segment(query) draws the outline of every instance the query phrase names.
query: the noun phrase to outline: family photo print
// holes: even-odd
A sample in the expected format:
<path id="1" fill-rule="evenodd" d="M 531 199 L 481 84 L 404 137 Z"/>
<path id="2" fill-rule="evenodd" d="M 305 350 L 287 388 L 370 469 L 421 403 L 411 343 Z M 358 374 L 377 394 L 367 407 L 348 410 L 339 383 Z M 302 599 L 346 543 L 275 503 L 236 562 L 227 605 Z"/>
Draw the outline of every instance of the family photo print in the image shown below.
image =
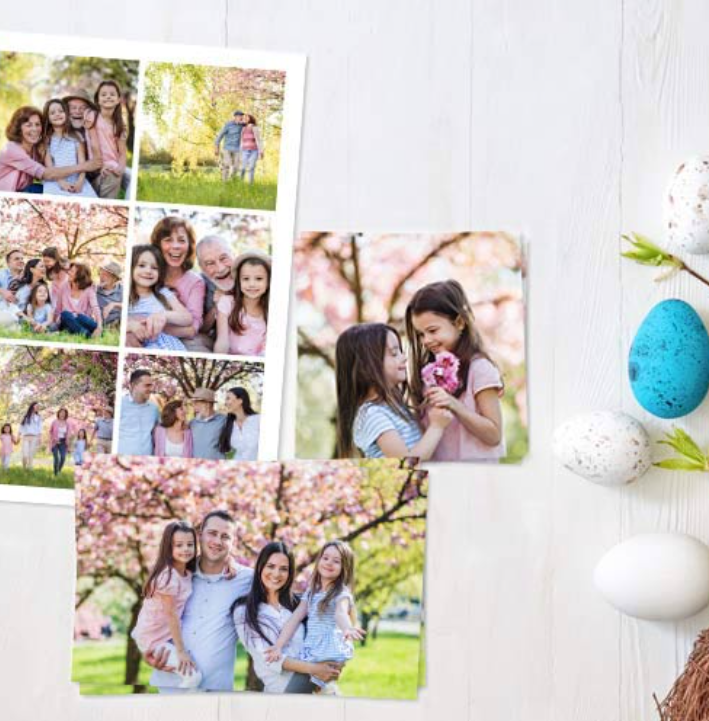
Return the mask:
<path id="1" fill-rule="evenodd" d="M 428 474 L 405 460 L 238 463 L 94 455 L 76 476 L 77 578 L 72 680 L 80 684 L 82 695 L 191 691 L 290 693 L 379 698 L 416 698 L 419 689 Z"/>
<path id="2" fill-rule="evenodd" d="M 294 252 L 296 312 L 298 339 L 298 406 L 296 453 L 300 458 L 397 457 L 412 455 L 424 461 L 460 462 L 520 462 L 528 448 L 525 342 L 525 253 L 519 237 L 503 232 L 477 232 L 431 235 L 310 232 L 298 236 Z"/>

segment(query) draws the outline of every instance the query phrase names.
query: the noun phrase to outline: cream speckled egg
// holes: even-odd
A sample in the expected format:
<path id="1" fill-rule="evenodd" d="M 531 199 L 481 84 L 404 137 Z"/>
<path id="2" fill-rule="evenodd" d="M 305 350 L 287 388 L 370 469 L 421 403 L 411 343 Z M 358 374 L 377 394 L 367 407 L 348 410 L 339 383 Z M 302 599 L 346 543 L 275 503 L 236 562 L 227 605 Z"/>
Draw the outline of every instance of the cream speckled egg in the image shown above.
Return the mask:
<path id="1" fill-rule="evenodd" d="M 678 533 L 651 533 L 637 535 L 617 545 L 605 554 L 596 567 L 594 574 L 594 584 L 603 597 L 616 609 L 630 616 L 646 620 L 669 621 L 687 618 L 699 612 L 709 604 L 709 548 L 695 537 Z"/>
<path id="2" fill-rule="evenodd" d="M 709 254 L 709 156 L 689 158 L 680 165 L 670 182 L 665 201 L 665 219 L 668 247 L 673 252 L 686 252 L 696 254 Z"/>
<path id="3" fill-rule="evenodd" d="M 553 439 L 553 450 L 556 457 L 567 469 L 595 483 L 606 485 L 621 485 L 634 481 L 647 471 L 652 462 L 650 438 L 642 425 L 632 417 L 620 411 L 600 411 L 577 416 L 557 427 Z"/>

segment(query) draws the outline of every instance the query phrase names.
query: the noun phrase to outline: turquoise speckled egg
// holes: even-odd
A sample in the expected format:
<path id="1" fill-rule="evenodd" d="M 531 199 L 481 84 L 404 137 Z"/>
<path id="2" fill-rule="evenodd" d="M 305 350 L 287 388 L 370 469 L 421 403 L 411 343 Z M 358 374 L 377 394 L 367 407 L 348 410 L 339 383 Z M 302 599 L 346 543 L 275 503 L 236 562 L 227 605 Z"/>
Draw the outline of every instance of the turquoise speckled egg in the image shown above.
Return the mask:
<path id="1" fill-rule="evenodd" d="M 709 336 L 701 319 L 694 309 L 683 300 L 671 299 L 658 303 L 650 312 L 640 326 L 630 349 L 628 370 L 632 390 L 637 401 L 645 410 L 660 418 L 677 418 L 688 414 L 701 404 L 709 388 Z"/>

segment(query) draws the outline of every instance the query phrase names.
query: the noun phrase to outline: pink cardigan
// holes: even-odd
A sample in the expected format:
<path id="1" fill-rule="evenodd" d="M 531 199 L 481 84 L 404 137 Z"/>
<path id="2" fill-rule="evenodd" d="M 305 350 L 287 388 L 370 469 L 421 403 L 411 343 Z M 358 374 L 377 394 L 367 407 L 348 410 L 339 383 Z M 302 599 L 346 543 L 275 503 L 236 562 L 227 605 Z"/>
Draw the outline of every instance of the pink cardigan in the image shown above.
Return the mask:
<path id="1" fill-rule="evenodd" d="M 19 143 L 9 141 L 0 153 L 0 190 L 7 191 L 19 191 L 31 184 L 34 178 L 43 178 L 46 167 L 32 158 Z"/>
<path id="2" fill-rule="evenodd" d="M 91 317 L 97 322 L 101 324 L 101 314 L 97 299 L 96 291 L 93 285 L 81 291 L 81 295 L 76 299 L 71 297 L 71 288 L 69 282 L 65 282 L 57 289 L 55 301 L 55 313 L 57 320 L 63 310 L 67 310 L 73 313 L 80 313 Z"/>
<path id="3" fill-rule="evenodd" d="M 157 425 L 153 431 L 154 443 L 154 456 L 164 456 L 165 454 L 166 437 L 167 429 L 161 425 Z M 188 427 L 184 432 L 183 458 L 193 458 L 193 438 L 191 430 Z"/>
<path id="4" fill-rule="evenodd" d="M 206 284 L 202 277 L 193 271 L 186 271 L 180 279 L 173 287 L 177 294 L 180 301 L 190 313 L 193 319 L 193 326 L 196 334 L 202 325 L 204 312 L 204 304 L 206 289 Z"/>
<path id="5" fill-rule="evenodd" d="M 59 428 L 60 420 L 55 418 L 50 427 L 49 438 L 50 436 L 50 451 L 59 441 Z M 71 419 L 66 420 L 67 428 L 66 441 L 69 446 L 69 441 L 76 431 L 76 423 Z"/>

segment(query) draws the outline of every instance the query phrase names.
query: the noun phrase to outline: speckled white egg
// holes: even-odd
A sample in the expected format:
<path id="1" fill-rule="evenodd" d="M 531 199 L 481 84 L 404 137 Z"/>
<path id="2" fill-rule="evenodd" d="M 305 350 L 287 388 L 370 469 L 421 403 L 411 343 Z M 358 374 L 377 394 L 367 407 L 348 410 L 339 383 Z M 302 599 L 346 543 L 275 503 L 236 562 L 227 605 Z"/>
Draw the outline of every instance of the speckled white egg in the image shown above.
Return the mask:
<path id="1" fill-rule="evenodd" d="M 566 468 L 592 482 L 605 485 L 622 485 L 636 480 L 646 472 L 652 463 L 650 438 L 642 425 L 632 417 L 620 411 L 600 411 L 577 416 L 565 422 L 556 429 L 553 439 L 553 450 L 556 457 Z"/>
<path id="2" fill-rule="evenodd" d="M 594 573 L 594 584 L 603 597 L 616 609 L 630 616 L 646 620 L 670 621 L 688 618 L 699 612 L 709 604 L 709 548 L 695 537 L 679 533 L 653 533 L 637 535 L 613 547 L 599 562 Z"/>
<path id="3" fill-rule="evenodd" d="M 668 249 L 674 252 L 686 252 L 694 254 L 709 254 L 709 156 L 689 158 L 680 165 L 670 182 L 665 201 L 665 218 Z"/>

